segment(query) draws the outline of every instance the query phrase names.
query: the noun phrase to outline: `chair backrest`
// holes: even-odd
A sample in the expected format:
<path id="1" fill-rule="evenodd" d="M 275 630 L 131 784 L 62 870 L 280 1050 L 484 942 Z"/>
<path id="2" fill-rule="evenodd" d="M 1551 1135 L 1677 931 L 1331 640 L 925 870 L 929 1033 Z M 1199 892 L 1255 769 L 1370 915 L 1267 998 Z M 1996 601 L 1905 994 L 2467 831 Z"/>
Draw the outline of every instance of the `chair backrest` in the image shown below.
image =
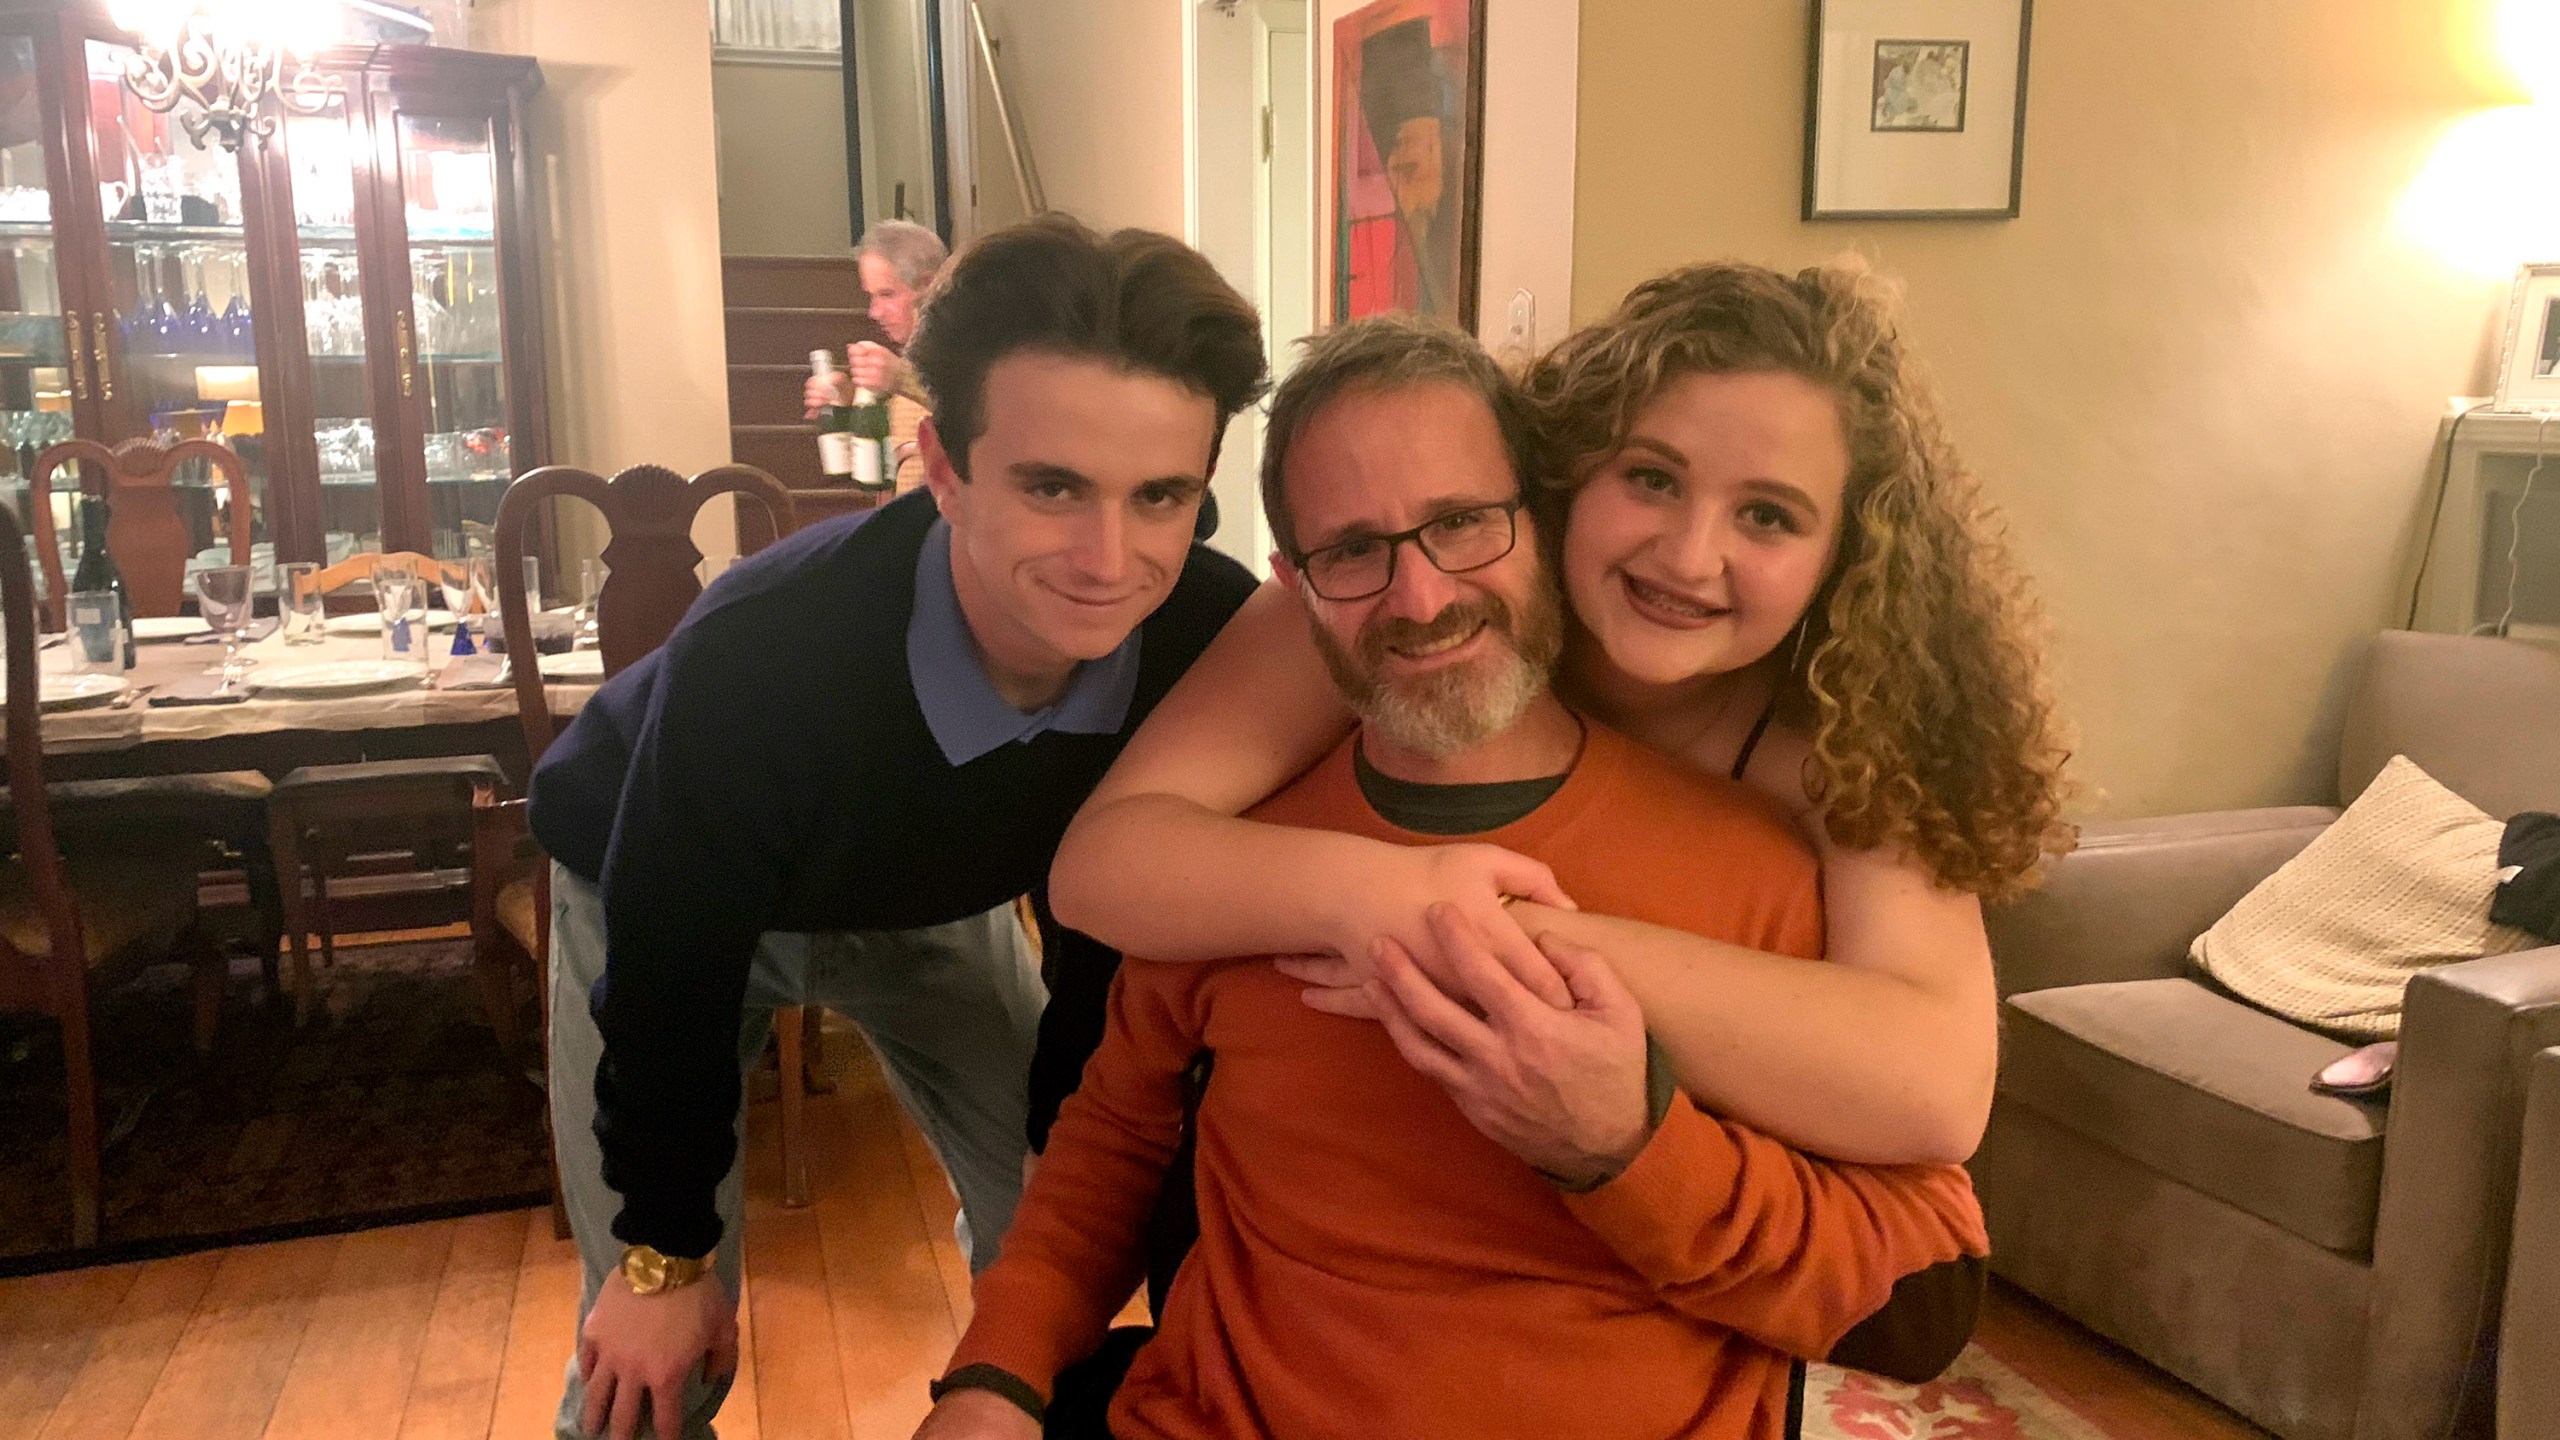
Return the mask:
<path id="1" fill-rule="evenodd" d="M 790 493 L 799 527 L 806 527 L 837 516 L 874 510 L 897 496 L 892 493 L 859 490 L 848 487 L 792 488 Z M 761 513 L 742 507 L 739 514 L 738 534 L 742 553 L 752 553 L 775 538 L 770 524 Z"/>
<path id="2" fill-rule="evenodd" d="M 324 596 L 359 582 L 370 582 L 376 566 L 384 561 L 403 562 L 412 567 L 421 579 L 432 584 L 446 580 L 447 563 L 416 552 L 392 551 L 388 552 L 363 552 L 318 570 L 313 583 Z"/>
<path id="3" fill-rule="evenodd" d="M 663 644 L 702 590 L 696 569 L 704 558 L 690 539 L 694 517 L 704 504 L 725 493 L 760 503 L 772 535 L 789 535 L 797 525 L 792 493 L 772 476 L 754 467 L 730 464 L 688 479 L 657 465 L 631 467 L 606 480 L 591 472 L 564 466 L 544 466 L 516 479 L 503 496 L 495 522 L 498 576 L 518 576 L 543 503 L 556 497 L 583 498 L 604 516 L 609 538 L 601 557 L 609 573 L 594 603 L 605 677 L 613 677 Z M 536 655 L 527 598 L 520 584 L 499 583 L 497 589 L 521 721 L 525 729 L 529 762 L 539 762 L 554 731 Z M 748 533 L 748 507 L 741 505 L 740 533 Z"/>
<path id="4" fill-rule="evenodd" d="M 63 463 L 91 461 L 100 469 L 84 478 L 84 493 L 104 496 L 112 505 L 107 540 L 138 618 L 179 615 L 186 596 L 186 564 L 195 553 L 192 529 L 179 510 L 174 478 L 177 467 L 190 460 L 205 459 L 223 479 L 232 564 L 252 564 L 254 518 L 245 466 L 237 453 L 208 440 L 191 440 L 166 448 L 144 439 L 129 440 L 111 449 L 95 440 L 77 439 L 57 443 L 38 456 L 29 484 L 30 520 L 47 578 L 49 624 L 59 630 L 64 582 L 50 508 L 51 477 Z"/>
<path id="5" fill-rule="evenodd" d="M 65 884 L 53 834 L 44 781 L 40 707 L 38 633 L 33 585 L 28 568 L 24 530 L 6 507 L 0 505 L 0 638 L 5 638 L 5 727 L 6 761 L 21 861 L 31 893 L 46 921 L 51 957 L 67 957 L 67 964 L 35 965 L 6 940 L 0 940 L 0 1005 L 50 1008 L 64 997 L 41 992 L 49 986 L 85 985 L 79 917 Z"/>
<path id="6" fill-rule="evenodd" d="M 2436 780 L 2499 820 L 2526 810 L 2560 811 L 2560 654 L 2515 640 L 2387 630 L 2376 637 L 2348 706 L 2339 749 L 2339 804 L 2353 803 L 2394 754 L 2405 755 Z"/>

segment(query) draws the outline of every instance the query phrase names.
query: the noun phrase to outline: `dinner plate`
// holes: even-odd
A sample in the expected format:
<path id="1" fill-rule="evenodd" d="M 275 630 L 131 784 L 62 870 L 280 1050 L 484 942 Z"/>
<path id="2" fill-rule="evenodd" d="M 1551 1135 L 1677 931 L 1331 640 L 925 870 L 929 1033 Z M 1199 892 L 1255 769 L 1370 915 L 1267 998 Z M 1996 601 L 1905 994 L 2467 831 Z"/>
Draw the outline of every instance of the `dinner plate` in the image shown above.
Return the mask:
<path id="1" fill-rule="evenodd" d="M 49 673 L 39 676 L 39 704 L 42 709 L 51 711 L 82 709 L 104 703 L 123 693 L 128 687 L 128 681 L 120 675 L 84 672 L 80 673 Z M 5 703 L 5 679 L 0 679 L 0 703 Z"/>
<path id="2" fill-rule="evenodd" d="M 379 612 L 358 612 L 328 617 L 325 623 L 325 632 L 333 635 L 350 636 L 366 636 L 378 634 L 382 628 Z M 427 614 L 427 621 L 431 630 L 441 631 L 453 629 L 455 616 L 447 610 L 430 610 Z"/>
<path id="3" fill-rule="evenodd" d="M 539 656 L 539 669 L 546 678 L 560 681 L 598 683 L 603 679 L 603 663 L 600 649 L 546 655 Z"/>
<path id="4" fill-rule="evenodd" d="M 426 671 L 414 663 L 374 660 L 352 660 L 251 670 L 242 682 L 259 692 L 306 698 L 325 698 L 368 693 L 417 684 L 426 677 Z"/>
<path id="5" fill-rule="evenodd" d="M 174 616 L 170 617 L 137 617 L 132 624 L 136 642 L 147 643 L 183 640 L 191 637 L 213 633 L 208 624 L 200 616 Z"/>

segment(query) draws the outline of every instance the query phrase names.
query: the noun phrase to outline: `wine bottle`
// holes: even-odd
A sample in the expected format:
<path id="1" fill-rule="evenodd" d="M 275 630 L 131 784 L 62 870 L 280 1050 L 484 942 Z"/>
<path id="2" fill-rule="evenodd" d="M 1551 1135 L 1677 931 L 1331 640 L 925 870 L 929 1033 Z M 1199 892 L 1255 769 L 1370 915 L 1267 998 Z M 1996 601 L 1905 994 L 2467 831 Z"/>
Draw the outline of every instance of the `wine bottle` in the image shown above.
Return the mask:
<path id="1" fill-rule="evenodd" d="M 853 483 L 857 489 L 876 492 L 888 489 L 892 483 L 887 461 L 889 429 L 889 413 L 885 401 L 866 388 L 857 386 L 851 408 L 851 432 L 855 438 Z"/>
<path id="2" fill-rule="evenodd" d="M 85 496 L 79 501 L 83 550 L 70 587 L 74 593 L 109 591 L 115 595 L 121 616 L 124 639 L 122 667 L 131 670 L 136 662 L 131 598 L 108 546 L 109 503 L 101 497 Z M 83 650 L 92 663 L 104 663 L 109 657 L 109 642 L 104 635 L 81 635 Z"/>
<path id="3" fill-rule="evenodd" d="M 819 450 L 822 470 L 831 484 L 849 486 L 857 483 L 858 451 L 862 448 L 854 431 L 854 407 L 842 405 L 829 405 L 822 408 L 817 418 Z M 836 371 L 831 352 L 821 349 L 810 352 L 811 375 L 822 381 L 833 381 Z"/>

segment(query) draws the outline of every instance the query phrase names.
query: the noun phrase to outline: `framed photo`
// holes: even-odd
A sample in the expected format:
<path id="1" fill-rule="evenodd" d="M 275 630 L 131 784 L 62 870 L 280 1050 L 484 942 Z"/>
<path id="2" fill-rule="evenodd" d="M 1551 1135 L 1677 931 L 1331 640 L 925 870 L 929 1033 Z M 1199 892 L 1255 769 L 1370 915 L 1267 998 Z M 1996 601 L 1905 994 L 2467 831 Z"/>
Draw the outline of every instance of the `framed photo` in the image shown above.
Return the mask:
<path id="1" fill-rule="evenodd" d="M 2491 410 L 2505 412 L 2560 411 L 2560 262 L 2522 265 L 2513 285 L 2500 366 Z"/>
<path id="2" fill-rule="evenodd" d="M 1475 328 L 1483 123 L 1484 0 L 1377 0 L 1336 20 L 1333 33 L 1333 268 L 1331 318 L 1335 323 L 1391 311 L 1427 313 L 1471 332 Z"/>
<path id="3" fill-rule="evenodd" d="M 2019 213 L 2031 0 L 1814 0 L 1810 50 L 1803 219 L 2013 218 Z"/>

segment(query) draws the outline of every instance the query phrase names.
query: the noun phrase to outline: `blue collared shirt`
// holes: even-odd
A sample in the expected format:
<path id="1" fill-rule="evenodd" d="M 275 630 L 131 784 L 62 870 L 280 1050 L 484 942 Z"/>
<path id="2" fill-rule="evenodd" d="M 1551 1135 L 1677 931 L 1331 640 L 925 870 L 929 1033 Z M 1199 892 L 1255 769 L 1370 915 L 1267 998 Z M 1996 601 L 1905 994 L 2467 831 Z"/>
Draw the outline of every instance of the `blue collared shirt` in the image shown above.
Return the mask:
<path id="1" fill-rule="evenodd" d="M 1050 705 L 1026 714 L 1004 699 L 988 675 L 960 605 L 952 573 L 950 526 L 937 518 L 919 551 L 914 601 L 906 637 L 910 681 L 928 727 L 948 763 L 956 767 L 1047 731 L 1077 734 L 1113 734 L 1123 726 L 1138 685 L 1142 632 L 1135 630 L 1112 653 L 1077 666 L 1064 692 Z"/>

